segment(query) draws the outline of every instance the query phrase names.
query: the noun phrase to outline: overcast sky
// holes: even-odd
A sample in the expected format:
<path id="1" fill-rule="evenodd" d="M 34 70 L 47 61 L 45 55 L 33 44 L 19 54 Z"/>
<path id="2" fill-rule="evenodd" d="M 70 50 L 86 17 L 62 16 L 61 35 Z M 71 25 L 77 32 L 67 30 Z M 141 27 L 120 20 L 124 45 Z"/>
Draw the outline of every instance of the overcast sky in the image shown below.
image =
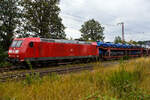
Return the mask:
<path id="1" fill-rule="evenodd" d="M 150 0 L 59 0 L 61 1 L 60 4 L 61 12 L 60 16 L 61 16 L 63 20 L 63 24 L 67 27 L 65 31 L 67 35 L 68 38 L 72 37 L 73 38 L 79 38 L 81 34 L 79 31 L 79 28 L 80 30 L 82 24 L 86 21 L 93 18 L 98 21 L 99 21 L 101 25 L 105 27 L 104 36 L 105 34 L 105 41 L 113 41 L 115 36 L 121 36 L 121 26 L 116 24 L 123 21 L 125 24 L 125 40 L 129 41 L 131 39 L 136 41 L 143 40 L 150 40 Z"/>

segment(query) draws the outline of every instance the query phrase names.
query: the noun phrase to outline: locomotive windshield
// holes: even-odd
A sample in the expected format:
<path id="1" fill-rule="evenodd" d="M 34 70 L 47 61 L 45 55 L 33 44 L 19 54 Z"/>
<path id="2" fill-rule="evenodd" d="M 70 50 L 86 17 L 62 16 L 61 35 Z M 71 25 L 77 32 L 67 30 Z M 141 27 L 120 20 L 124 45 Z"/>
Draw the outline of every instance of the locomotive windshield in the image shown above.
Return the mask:
<path id="1" fill-rule="evenodd" d="M 23 41 L 21 40 L 14 40 L 12 44 L 11 43 L 11 47 L 20 47 L 21 46 Z"/>

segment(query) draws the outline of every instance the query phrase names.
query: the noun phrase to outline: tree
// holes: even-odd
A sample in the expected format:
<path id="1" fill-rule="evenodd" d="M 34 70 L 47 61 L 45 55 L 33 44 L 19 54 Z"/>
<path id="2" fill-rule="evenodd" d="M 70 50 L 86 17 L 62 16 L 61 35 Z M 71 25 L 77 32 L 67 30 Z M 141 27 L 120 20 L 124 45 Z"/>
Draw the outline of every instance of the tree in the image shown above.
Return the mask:
<path id="1" fill-rule="evenodd" d="M 116 36 L 118 37 L 115 37 L 114 42 L 114 43 L 118 44 L 116 43 L 122 43 L 121 37 L 120 36 Z"/>
<path id="2" fill-rule="evenodd" d="M 0 65 L 1 65 L 1 63 L 4 62 L 6 57 L 8 57 L 7 53 L 4 50 L 0 44 Z M 0 66 L 1 67 L 1 66 Z"/>
<path id="3" fill-rule="evenodd" d="M 21 18 L 20 9 L 18 7 L 19 1 L 17 0 L 0 0 L 0 45 L 2 45 L 2 47 L 6 50 L 8 49 L 9 45 L 10 45 L 14 35 L 19 32 L 19 28 L 18 28 L 20 25 L 20 19 L 18 18 Z"/>
<path id="4" fill-rule="evenodd" d="M 94 20 L 95 19 L 90 19 L 92 20 L 89 20 L 85 22 L 84 23 L 81 27 L 80 31 L 82 34 L 81 33 L 81 38 L 85 40 L 90 40 L 95 41 L 99 40 L 103 41 L 104 39 L 104 35 L 103 37 L 104 33 L 103 35 L 104 27 L 103 28 L 99 22 Z"/>
<path id="5" fill-rule="evenodd" d="M 26 20 L 26 23 L 24 27 L 24 31 L 32 33 L 32 35 L 36 37 L 51 38 L 63 38 L 63 40 L 66 36 L 65 32 L 64 31 L 65 28 L 63 24 L 62 23 L 62 19 L 59 17 L 60 9 L 58 5 L 59 4 L 59 0 L 24 0 L 22 3 L 23 8 L 24 6 L 23 12 L 24 10 L 24 16 Z"/>
<path id="6" fill-rule="evenodd" d="M 144 41 L 138 41 L 137 44 L 142 45 L 146 44 L 145 43 Z"/>
<path id="7" fill-rule="evenodd" d="M 131 40 L 127 43 L 130 44 L 136 44 L 134 45 L 138 44 L 138 42 Z"/>

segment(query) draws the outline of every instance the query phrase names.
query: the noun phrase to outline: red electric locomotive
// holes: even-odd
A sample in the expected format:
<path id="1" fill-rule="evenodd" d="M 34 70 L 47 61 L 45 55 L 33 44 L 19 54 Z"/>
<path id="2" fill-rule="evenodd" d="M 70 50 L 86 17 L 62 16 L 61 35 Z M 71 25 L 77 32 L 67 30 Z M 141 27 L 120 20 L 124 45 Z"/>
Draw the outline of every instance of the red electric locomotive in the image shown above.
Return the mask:
<path id="1" fill-rule="evenodd" d="M 97 47 L 97 43 L 95 42 L 74 41 L 68 40 L 49 39 L 41 38 L 17 38 L 15 39 L 14 39 L 9 49 L 8 56 L 9 54 L 9 60 L 14 63 L 19 62 L 31 61 L 32 62 L 49 61 L 58 61 L 67 60 L 82 59 L 91 58 L 95 58 L 99 56 L 99 52 Z"/>

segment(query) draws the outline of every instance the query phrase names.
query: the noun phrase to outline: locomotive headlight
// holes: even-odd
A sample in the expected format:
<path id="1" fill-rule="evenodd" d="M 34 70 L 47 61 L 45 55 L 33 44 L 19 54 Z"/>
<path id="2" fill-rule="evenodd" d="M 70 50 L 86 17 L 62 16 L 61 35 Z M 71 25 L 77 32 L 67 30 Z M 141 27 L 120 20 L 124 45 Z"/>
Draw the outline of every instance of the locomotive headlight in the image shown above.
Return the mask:
<path id="1" fill-rule="evenodd" d="M 19 50 L 15 50 L 15 53 L 19 53 Z"/>
<path id="2" fill-rule="evenodd" d="M 9 53 L 12 53 L 12 50 L 9 50 Z"/>
<path id="3" fill-rule="evenodd" d="M 15 56 L 18 57 L 19 57 L 19 55 Z"/>

